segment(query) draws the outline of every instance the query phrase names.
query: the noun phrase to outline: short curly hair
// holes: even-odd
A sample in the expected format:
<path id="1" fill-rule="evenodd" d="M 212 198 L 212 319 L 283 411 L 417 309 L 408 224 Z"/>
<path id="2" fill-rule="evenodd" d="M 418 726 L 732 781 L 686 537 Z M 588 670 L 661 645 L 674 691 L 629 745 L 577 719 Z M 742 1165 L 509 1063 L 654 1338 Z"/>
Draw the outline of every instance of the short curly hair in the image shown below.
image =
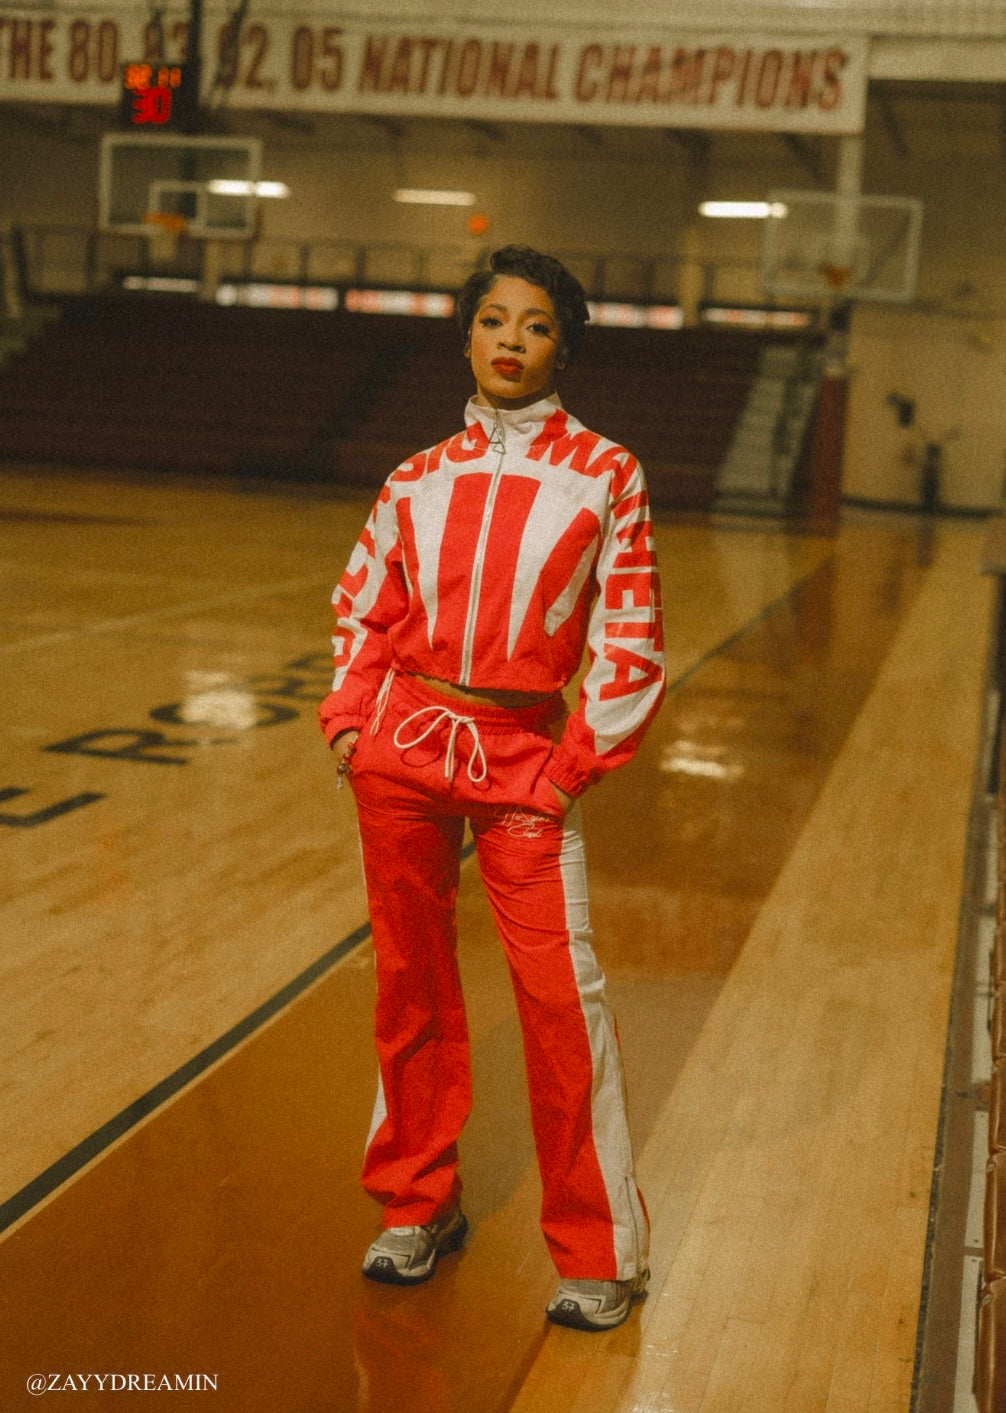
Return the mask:
<path id="1" fill-rule="evenodd" d="M 491 255 L 488 269 L 478 271 L 469 277 L 456 297 L 456 312 L 465 339 L 469 337 L 478 305 L 500 276 L 516 276 L 545 290 L 551 298 L 560 328 L 563 350 L 568 364 L 578 353 L 589 314 L 585 293 L 579 281 L 559 260 L 523 245 L 508 245 L 497 250 Z"/>

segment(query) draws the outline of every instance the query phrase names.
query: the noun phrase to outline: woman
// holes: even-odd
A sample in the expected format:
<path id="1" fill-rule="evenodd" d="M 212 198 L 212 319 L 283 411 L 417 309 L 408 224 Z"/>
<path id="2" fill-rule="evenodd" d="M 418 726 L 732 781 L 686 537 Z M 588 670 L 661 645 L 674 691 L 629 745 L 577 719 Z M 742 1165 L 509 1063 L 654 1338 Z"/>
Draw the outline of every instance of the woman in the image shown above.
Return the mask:
<path id="1" fill-rule="evenodd" d="M 377 970 L 376 1038 L 381 1078 L 363 1171 L 364 1188 L 382 1204 L 384 1230 L 365 1255 L 364 1274 L 378 1281 L 413 1285 L 433 1275 L 439 1257 L 462 1246 L 468 1229 L 460 1207 L 457 1141 L 471 1105 L 468 1036 L 456 958 L 455 903 L 464 823 L 469 820 L 480 868 L 512 975 L 523 1037 L 536 1150 L 543 1186 L 541 1226 L 562 1282 L 546 1313 L 554 1322 L 593 1331 L 619 1325 L 646 1286 L 648 1222 L 633 1175 L 620 1057 L 602 976 L 592 951 L 578 798 L 591 783 L 631 757 L 660 702 L 664 686 L 659 590 L 645 483 L 630 452 L 586 430 L 561 408 L 554 379 L 576 353 L 588 315 L 583 290 L 559 261 L 512 245 L 466 283 L 457 302 L 476 388 L 462 432 L 404 463 L 389 478 L 335 593 L 335 680 L 320 710 L 322 726 L 357 801 Z M 569 713 L 561 692 L 578 670 L 586 647 L 591 659 L 576 711 Z"/>

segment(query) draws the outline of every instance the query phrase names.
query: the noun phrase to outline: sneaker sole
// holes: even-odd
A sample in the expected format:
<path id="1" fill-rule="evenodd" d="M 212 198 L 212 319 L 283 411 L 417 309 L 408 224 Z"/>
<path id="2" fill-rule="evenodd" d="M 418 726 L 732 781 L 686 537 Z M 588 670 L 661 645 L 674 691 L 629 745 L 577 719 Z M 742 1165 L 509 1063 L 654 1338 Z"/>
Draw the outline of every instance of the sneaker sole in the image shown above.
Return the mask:
<path id="1" fill-rule="evenodd" d="M 440 1257 L 458 1251 L 464 1245 L 469 1229 L 467 1220 L 462 1213 L 461 1219 L 457 1226 L 436 1244 L 426 1265 L 404 1273 L 396 1267 L 391 1257 L 379 1255 L 361 1269 L 365 1277 L 377 1283 L 408 1286 L 418 1285 L 427 1281 L 434 1275 Z"/>
<path id="2" fill-rule="evenodd" d="M 547 1318 L 554 1324 L 584 1332 L 601 1333 L 617 1327 L 626 1321 L 634 1304 L 643 1299 L 646 1293 L 646 1282 L 649 1276 L 648 1270 L 638 1288 L 631 1291 L 623 1304 L 604 1314 L 590 1317 L 586 1316 L 579 1305 L 571 1298 L 560 1303 L 555 1309 L 549 1308 L 546 1312 Z"/>

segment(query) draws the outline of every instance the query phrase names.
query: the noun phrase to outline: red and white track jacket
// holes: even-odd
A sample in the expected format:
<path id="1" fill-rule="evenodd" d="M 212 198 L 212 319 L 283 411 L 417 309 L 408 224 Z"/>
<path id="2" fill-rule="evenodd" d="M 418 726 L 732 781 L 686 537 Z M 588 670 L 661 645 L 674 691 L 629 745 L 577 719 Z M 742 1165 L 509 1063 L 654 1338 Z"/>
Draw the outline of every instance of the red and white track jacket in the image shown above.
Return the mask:
<path id="1" fill-rule="evenodd" d="M 335 675 L 332 691 L 319 706 L 321 725 L 330 743 L 345 729 L 363 728 L 390 667 L 467 687 L 546 694 L 563 689 L 578 672 L 586 646 L 590 659 L 575 710 L 544 774 L 571 796 L 631 757 L 663 696 L 665 681 L 659 584 L 646 486 L 639 464 L 627 450 L 582 427 L 553 396 L 516 411 L 498 411 L 469 402 L 464 431 L 403 463 L 388 479 L 335 592 Z"/>

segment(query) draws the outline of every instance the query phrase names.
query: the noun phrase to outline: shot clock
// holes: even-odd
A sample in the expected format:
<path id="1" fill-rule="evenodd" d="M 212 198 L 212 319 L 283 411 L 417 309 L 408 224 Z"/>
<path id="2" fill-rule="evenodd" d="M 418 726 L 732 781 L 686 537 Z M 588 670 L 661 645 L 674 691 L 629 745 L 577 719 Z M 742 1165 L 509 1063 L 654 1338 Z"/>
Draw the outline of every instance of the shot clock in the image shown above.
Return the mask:
<path id="1" fill-rule="evenodd" d="M 127 64 L 123 67 L 120 112 L 121 126 L 136 131 L 191 131 L 195 124 L 198 101 L 198 67 L 190 63 L 178 64 L 136 62 Z"/>

